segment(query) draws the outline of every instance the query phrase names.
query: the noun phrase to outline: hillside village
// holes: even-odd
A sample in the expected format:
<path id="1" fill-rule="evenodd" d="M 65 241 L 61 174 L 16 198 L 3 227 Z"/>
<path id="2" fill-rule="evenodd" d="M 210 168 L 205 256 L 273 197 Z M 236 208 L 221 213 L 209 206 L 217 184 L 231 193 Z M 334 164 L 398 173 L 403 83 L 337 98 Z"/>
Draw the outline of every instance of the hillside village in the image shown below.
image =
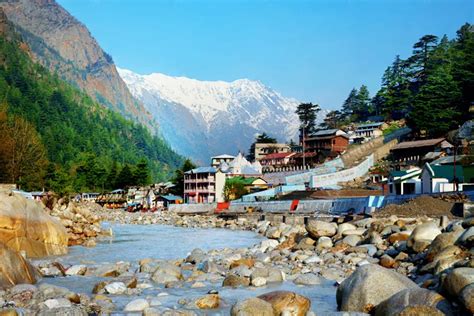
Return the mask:
<path id="1" fill-rule="evenodd" d="M 468 193 L 473 190 L 474 169 L 471 165 L 472 121 L 468 121 L 456 132 L 455 137 L 411 140 L 411 130 L 400 121 L 354 124 L 346 129 L 322 129 L 300 140 L 299 144 L 291 144 L 271 142 L 255 142 L 247 156 L 240 152 L 236 155 L 224 154 L 210 157 L 209 164 L 189 169 L 183 172 L 182 194 L 176 194 L 176 183 L 164 182 L 144 187 L 119 188 L 110 192 L 84 193 L 77 195 L 74 199 L 92 201 L 109 208 L 126 208 L 131 211 L 164 209 L 173 204 L 211 204 L 229 202 L 252 202 L 289 199 L 297 193 L 300 200 L 312 199 L 316 196 L 351 198 L 357 191 L 357 196 L 403 196 L 410 197 L 421 194 L 434 194 L 460 192 Z M 39 200 L 47 196 L 48 192 L 31 192 L 31 197 Z M 355 171 L 346 175 L 348 169 Z"/>

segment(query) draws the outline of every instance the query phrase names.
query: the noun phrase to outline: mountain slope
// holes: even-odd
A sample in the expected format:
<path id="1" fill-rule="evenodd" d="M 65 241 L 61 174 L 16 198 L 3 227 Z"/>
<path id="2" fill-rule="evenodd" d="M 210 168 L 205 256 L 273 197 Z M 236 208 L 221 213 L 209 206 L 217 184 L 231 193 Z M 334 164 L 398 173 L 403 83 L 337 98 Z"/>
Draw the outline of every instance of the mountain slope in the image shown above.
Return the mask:
<path id="1" fill-rule="evenodd" d="M 299 122 L 295 110 L 300 101 L 284 97 L 279 93 L 257 81 L 242 79 L 231 82 L 217 81 L 201 81 L 184 77 L 173 77 L 158 73 L 147 75 L 140 75 L 128 70 L 118 68 L 119 73 L 127 84 L 133 95 L 142 101 L 162 127 L 161 132 L 174 149 L 181 153 L 207 163 L 209 156 L 222 153 L 235 153 L 239 150 L 247 151 L 257 133 L 265 132 L 277 138 L 281 141 L 296 139 Z M 172 121 L 173 116 L 179 120 Z"/>
<path id="2" fill-rule="evenodd" d="M 123 81 L 118 74 L 112 59 L 109 55 L 104 52 L 85 26 L 77 20 L 53 0 L 1 0 L 0 5 L 9 19 L 15 26 L 31 49 L 36 59 L 43 65 L 63 78 L 84 90 L 95 100 L 129 118 L 151 127 L 150 116 L 145 110 L 142 104 L 133 98 Z"/>
<path id="3" fill-rule="evenodd" d="M 0 7 L 0 125 L 8 127 L 18 121 L 26 121 L 34 131 L 45 150 L 50 163 L 46 170 L 36 168 L 32 171 L 17 174 L 15 180 L 29 188 L 77 191 L 114 189 L 114 180 L 125 180 L 117 178 L 118 168 L 131 165 L 132 171 L 146 163 L 154 181 L 165 180 L 182 161 L 182 157 L 173 152 L 162 139 L 152 135 L 144 126 L 124 118 L 114 111 L 105 108 L 94 101 L 86 94 L 51 73 L 45 68 L 32 60 L 30 50 L 8 21 Z M 18 149 L 22 148 L 18 133 L 0 133 L 3 147 L 14 153 Z M 8 150 L 0 150 L 0 157 L 14 163 L 13 155 L 4 155 Z M 0 179 L 3 174 L 2 169 L 8 164 L 0 164 Z M 8 139 L 19 144 L 11 147 Z M 35 181 L 27 181 L 32 175 L 36 176 Z M 40 157 L 30 157 L 29 162 Z M 146 168 L 140 167 L 140 171 Z"/>

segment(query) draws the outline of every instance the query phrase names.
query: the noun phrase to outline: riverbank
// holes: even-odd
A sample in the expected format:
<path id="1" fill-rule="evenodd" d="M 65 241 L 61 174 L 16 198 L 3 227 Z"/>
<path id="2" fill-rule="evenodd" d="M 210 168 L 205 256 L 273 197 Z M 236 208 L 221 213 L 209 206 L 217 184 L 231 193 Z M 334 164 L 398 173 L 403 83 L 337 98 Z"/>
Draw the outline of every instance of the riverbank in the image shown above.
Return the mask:
<path id="1" fill-rule="evenodd" d="M 213 312 L 230 310 L 229 297 L 236 296 L 248 297 L 248 293 L 263 294 L 270 292 L 279 284 L 291 285 L 290 289 L 297 294 L 308 293 L 307 288 L 316 291 L 320 287 L 335 286 L 365 267 L 379 266 L 404 278 L 403 285 L 416 290 L 424 288 L 430 296 L 443 294 L 450 313 L 455 314 L 471 311 L 474 263 L 472 249 L 474 219 L 458 220 L 445 217 L 438 219 L 424 217 L 403 219 L 393 216 L 386 218 L 366 218 L 348 222 L 339 218 L 339 223 L 311 220 L 305 225 L 291 225 L 266 221 L 258 221 L 258 217 L 244 217 L 233 219 L 226 219 L 215 216 L 181 216 L 170 213 L 130 213 L 100 209 L 95 211 L 95 215 L 106 221 L 123 224 L 153 225 L 160 224 L 191 228 L 225 228 L 235 230 L 252 230 L 266 238 L 254 246 L 236 249 L 212 250 L 206 251 L 196 248 L 189 256 L 172 260 L 161 260 L 157 258 L 143 258 L 138 262 L 118 262 L 101 265 L 82 263 L 64 267 L 53 261 L 43 261 L 36 264 L 45 276 L 44 282 L 48 282 L 48 277 L 66 275 L 74 282 L 87 280 L 91 275 L 105 279 L 90 286 L 94 293 L 79 294 L 42 284 L 32 292 L 31 297 L 38 295 L 37 299 L 22 303 L 14 300 L 22 290 L 13 288 L 2 295 L 4 300 L 12 300 L 15 304 L 36 311 L 58 311 L 71 306 L 84 312 L 98 312 L 125 311 L 130 303 L 148 315 L 163 313 L 200 313 L 203 308 Z M 369 269 L 368 273 L 379 273 L 376 282 L 366 275 L 363 279 L 370 283 L 369 288 L 362 286 L 347 290 L 347 283 L 340 286 L 339 307 L 343 310 L 375 313 L 383 301 L 404 290 L 403 286 L 389 290 L 383 287 L 389 277 L 374 269 Z M 204 289 L 201 297 L 190 296 L 180 298 L 165 306 L 159 297 L 172 290 L 189 294 L 189 289 Z M 350 298 L 354 291 L 363 293 L 369 291 L 360 304 L 350 304 Z M 440 298 L 418 303 L 434 310 Z M 298 310 L 311 310 L 301 298 Z M 279 296 L 279 302 L 294 302 L 285 296 Z M 53 300 L 66 299 L 47 304 L 42 299 L 48 297 Z M 52 295 L 44 296 L 43 291 L 50 291 Z M 206 240 L 195 240 L 197 246 Z"/>

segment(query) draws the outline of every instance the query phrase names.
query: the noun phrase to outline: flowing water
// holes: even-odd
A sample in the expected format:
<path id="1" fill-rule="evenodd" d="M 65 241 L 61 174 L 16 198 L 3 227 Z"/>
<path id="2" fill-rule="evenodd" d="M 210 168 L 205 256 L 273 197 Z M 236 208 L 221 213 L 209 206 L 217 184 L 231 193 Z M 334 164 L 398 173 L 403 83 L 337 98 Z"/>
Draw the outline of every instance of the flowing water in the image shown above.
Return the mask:
<path id="1" fill-rule="evenodd" d="M 120 261 L 128 261 L 138 268 L 138 261 L 145 258 L 170 259 L 185 258 L 194 248 L 200 248 L 204 250 L 230 248 L 238 248 L 249 247 L 260 242 L 263 238 L 253 232 L 245 231 L 233 231 L 225 229 L 214 229 L 184 228 L 160 225 L 113 225 L 114 236 L 100 241 L 95 248 L 87 248 L 80 246 L 70 247 L 69 253 L 56 259 L 65 264 L 91 264 L 114 263 Z M 164 307 L 175 308 L 184 308 L 176 302 L 181 299 L 192 299 L 204 295 L 210 290 L 217 290 L 222 299 L 223 307 L 215 311 L 206 311 L 205 315 L 228 315 L 231 306 L 238 300 L 249 297 L 254 297 L 261 294 L 276 290 L 289 290 L 305 296 L 311 299 L 313 311 L 319 316 L 336 310 L 335 293 L 335 287 L 329 282 L 315 286 L 298 286 L 291 282 L 286 282 L 264 286 L 259 288 L 222 288 L 220 283 L 213 283 L 205 282 L 206 287 L 200 288 L 190 288 L 188 284 L 180 288 L 165 289 L 162 285 L 158 285 L 151 289 L 144 290 L 139 297 L 155 298 L 159 300 Z M 41 282 L 65 287 L 77 293 L 86 293 L 90 295 L 94 285 L 104 278 L 88 276 L 72 276 L 68 277 L 44 278 Z M 125 305 L 137 297 L 129 296 L 111 296 L 118 310 L 122 310 Z"/>

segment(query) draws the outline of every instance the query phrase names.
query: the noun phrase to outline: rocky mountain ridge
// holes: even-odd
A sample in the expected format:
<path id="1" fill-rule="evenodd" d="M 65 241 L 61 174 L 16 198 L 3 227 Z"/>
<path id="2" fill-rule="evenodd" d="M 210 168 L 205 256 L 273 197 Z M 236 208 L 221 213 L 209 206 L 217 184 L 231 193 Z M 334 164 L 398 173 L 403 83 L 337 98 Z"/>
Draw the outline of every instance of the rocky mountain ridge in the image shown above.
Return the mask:
<path id="1" fill-rule="evenodd" d="M 86 27 L 53 0 L 4 0 L 0 2 L 0 7 L 30 47 L 35 59 L 53 72 L 87 92 L 93 99 L 110 108 L 119 112 L 126 117 L 146 125 L 156 131 L 150 116 L 141 103 L 134 98 L 119 75 L 111 57 L 106 53 L 102 49 Z"/>
<path id="2" fill-rule="evenodd" d="M 183 154 L 204 162 L 208 160 L 211 155 L 226 153 L 234 154 L 238 151 L 247 151 L 257 133 L 265 132 L 283 142 L 292 139 L 296 139 L 299 125 L 299 121 L 295 111 L 297 106 L 300 102 L 296 99 L 284 97 L 278 92 L 266 86 L 260 82 L 247 79 L 240 79 L 232 82 L 218 81 L 203 81 L 182 77 L 173 77 L 158 73 L 154 73 L 147 75 L 141 75 L 128 70 L 119 68 L 119 73 L 127 84 L 133 95 L 144 103 L 148 110 L 160 124 L 162 133 L 174 149 Z M 320 118 L 324 116 L 325 111 L 321 111 Z"/>

